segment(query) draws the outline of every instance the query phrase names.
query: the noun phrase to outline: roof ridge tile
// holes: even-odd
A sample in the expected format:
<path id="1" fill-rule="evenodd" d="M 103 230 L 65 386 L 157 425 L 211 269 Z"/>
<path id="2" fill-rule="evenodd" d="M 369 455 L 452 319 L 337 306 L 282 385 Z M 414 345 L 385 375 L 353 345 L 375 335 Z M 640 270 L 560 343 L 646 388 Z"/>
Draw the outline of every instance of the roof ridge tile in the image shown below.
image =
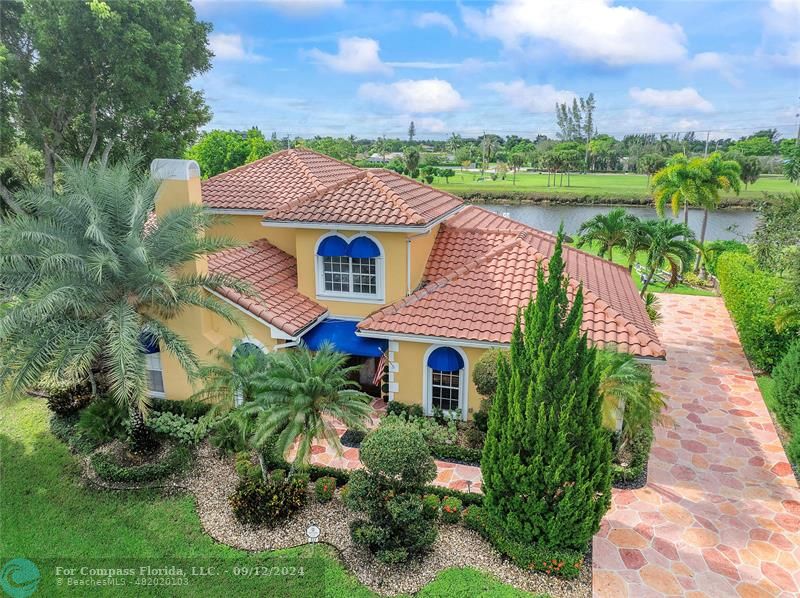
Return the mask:
<path id="1" fill-rule="evenodd" d="M 381 193 L 388 199 L 408 218 L 415 224 L 425 223 L 424 218 L 417 211 L 410 208 L 404 199 L 396 192 L 387 185 L 383 180 L 368 169 L 365 172 L 368 179 L 379 187 Z M 387 170 L 386 172 L 391 172 Z"/>

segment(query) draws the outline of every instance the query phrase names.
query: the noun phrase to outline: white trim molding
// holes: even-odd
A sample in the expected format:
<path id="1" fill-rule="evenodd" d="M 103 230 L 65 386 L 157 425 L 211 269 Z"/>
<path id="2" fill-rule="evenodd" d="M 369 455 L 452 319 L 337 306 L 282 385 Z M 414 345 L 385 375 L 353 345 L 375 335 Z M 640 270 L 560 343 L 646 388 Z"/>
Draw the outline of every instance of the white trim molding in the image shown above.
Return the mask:
<path id="1" fill-rule="evenodd" d="M 432 344 L 424 353 L 422 362 L 423 374 L 423 386 L 422 390 L 423 404 L 423 411 L 428 417 L 433 414 L 431 390 L 432 380 L 432 369 L 426 364 L 431 353 L 436 349 L 445 347 L 456 350 L 462 358 L 464 365 L 459 371 L 459 408 L 461 411 L 461 420 L 466 421 L 468 416 L 469 398 L 469 363 L 467 355 L 460 347 L 451 345 Z"/>
<path id="2" fill-rule="evenodd" d="M 262 226 L 273 228 L 285 228 L 318 229 L 337 231 L 365 231 L 380 232 L 413 233 L 429 232 L 438 224 L 463 209 L 465 205 L 460 205 L 424 225 L 389 225 L 355 224 L 331 222 L 301 222 L 288 220 L 278 221 L 272 221 L 262 220 Z"/>
<path id="3" fill-rule="evenodd" d="M 227 215 L 250 216 L 263 216 L 267 210 L 239 209 L 208 208 L 207 211 L 212 214 Z"/>
<path id="4" fill-rule="evenodd" d="M 264 353 L 269 353 L 269 348 L 264 345 L 260 340 L 251 336 L 244 336 L 246 337 L 236 339 L 232 346 L 231 350 L 231 354 L 233 354 L 236 348 L 237 344 L 251 344 L 257 347 Z"/>
<path id="5" fill-rule="evenodd" d="M 510 343 L 505 343 L 485 341 L 464 340 L 453 338 L 396 333 L 382 332 L 366 330 L 356 330 L 356 335 L 368 338 L 372 338 L 385 339 L 391 341 L 404 341 L 424 343 L 428 344 L 435 343 L 442 346 L 455 347 L 486 348 L 506 348 L 510 347 Z"/>
<path id="6" fill-rule="evenodd" d="M 348 236 L 336 231 L 332 231 L 320 236 L 317 240 L 314 247 L 315 271 L 315 289 L 317 299 L 332 301 L 341 301 L 361 303 L 385 304 L 385 251 L 379 240 L 371 235 L 364 233 L 358 233 Z M 328 291 L 324 287 L 324 269 L 323 265 L 324 257 L 317 254 L 320 244 L 326 239 L 331 237 L 338 237 L 347 243 L 351 242 L 355 239 L 361 237 L 367 238 L 377 246 L 380 252 L 380 256 L 373 258 L 375 262 L 376 294 Z M 352 268 L 352 258 L 348 258 L 349 262 L 349 286 L 352 290 L 353 273 Z"/>

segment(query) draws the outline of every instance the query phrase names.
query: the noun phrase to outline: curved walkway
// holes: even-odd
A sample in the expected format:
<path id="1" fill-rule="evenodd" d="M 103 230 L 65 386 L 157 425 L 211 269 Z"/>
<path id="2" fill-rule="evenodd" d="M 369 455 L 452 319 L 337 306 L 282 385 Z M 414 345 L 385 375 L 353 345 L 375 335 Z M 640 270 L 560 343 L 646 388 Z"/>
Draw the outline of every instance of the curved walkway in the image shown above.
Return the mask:
<path id="1" fill-rule="evenodd" d="M 648 484 L 640 490 L 614 490 L 613 504 L 593 542 L 593 595 L 603 597 L 640 597 L 673 595 L 720 597 L 797 596 L 800 592 L 800 492 L 722 299 L 660 294 L 664 322 L 658 332 L 667 351 L 667 363 L 653 366 L 656 377 L 667 398 L 671 423 L 658 428 L 650 458 Z"/>

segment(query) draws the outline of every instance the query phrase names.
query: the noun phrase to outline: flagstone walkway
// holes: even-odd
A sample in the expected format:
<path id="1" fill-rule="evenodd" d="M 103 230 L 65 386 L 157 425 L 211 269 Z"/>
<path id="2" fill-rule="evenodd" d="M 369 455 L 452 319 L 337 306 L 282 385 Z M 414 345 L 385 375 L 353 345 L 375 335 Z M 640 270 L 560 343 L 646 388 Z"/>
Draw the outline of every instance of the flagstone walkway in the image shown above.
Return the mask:
<path id="1" fill-rule="evenodd" d="M 612 505 L 593 544 L 593 594 L 599 597 L 643 597 L 671 595 L 721 597 L 800 596 L 800 492 L 723 302 L 718 298 L 659 294 L 664 320 L 658 331 L 667 352 L 667 363 L 653 366 L 658 382 L 667 397 L 672 424 L 658 428 L 650 458 L 648 484 L 640 490 L 615 490 Z"/>

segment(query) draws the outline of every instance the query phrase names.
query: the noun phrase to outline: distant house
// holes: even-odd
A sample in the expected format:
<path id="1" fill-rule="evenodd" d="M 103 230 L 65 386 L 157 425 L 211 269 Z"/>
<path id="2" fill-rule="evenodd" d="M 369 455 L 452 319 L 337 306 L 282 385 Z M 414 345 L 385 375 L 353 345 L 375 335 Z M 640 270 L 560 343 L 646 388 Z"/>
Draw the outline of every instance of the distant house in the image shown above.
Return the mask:
<path id="1" fill-rule="evenodd" d="M 421 405 L 425 413 L 458 410 L 465 419 L 479 408 L 481 399 L 472 382 L 472 369 L 486 349 L 509 346 L 517 312 L 536 291 L 536 269 L 550 260 L 555 237 L 476 206 L 465 206 L 459 198 L 385 169 L 361 169 L 305 149 L 288 149 L 201 182 L 196 162 L 181 160 L 156 160 L 152 168 L 162 181 L 155 209 L 160 215 L 180 205 L 202 205 L 227 218 L 209 232 L 235 238 L 244 245 L 196 261 L 195 270 L 229 274 L 247 282 L 253 293 L 245 295 L 229 288 L 213 296 L 240 311 L 245 332 L 201 308 L 186 309 L 171 325 L 190 342 L 197 355 L 207 358 L 215 348 L 230 351 L 236 338 L 267 352 L 288 350 L 303 343 L 314 350 L 329 341 L 361 367 L 361 381 L 388 400 Z M 613 345 L 640 358 L 664 358 L 664 351 L 626 268 L 567 246 L 563 247 L 570 298 L 582 283 L 584 290 L 583 329 L 596 346 Z M 174 358 L 152 346 L 148 359 L 153 395 L 185 400 L 195 390 Z"/>
<path id="2" fill-rule="evenodd" d="M 369 162 L 376 163 L 388 163 L 395 159 L 402 159 L 403 155 L 401 152 L 389 152 L 384 155 L 377 153 L 372 153 L 365 159 Z"/>

